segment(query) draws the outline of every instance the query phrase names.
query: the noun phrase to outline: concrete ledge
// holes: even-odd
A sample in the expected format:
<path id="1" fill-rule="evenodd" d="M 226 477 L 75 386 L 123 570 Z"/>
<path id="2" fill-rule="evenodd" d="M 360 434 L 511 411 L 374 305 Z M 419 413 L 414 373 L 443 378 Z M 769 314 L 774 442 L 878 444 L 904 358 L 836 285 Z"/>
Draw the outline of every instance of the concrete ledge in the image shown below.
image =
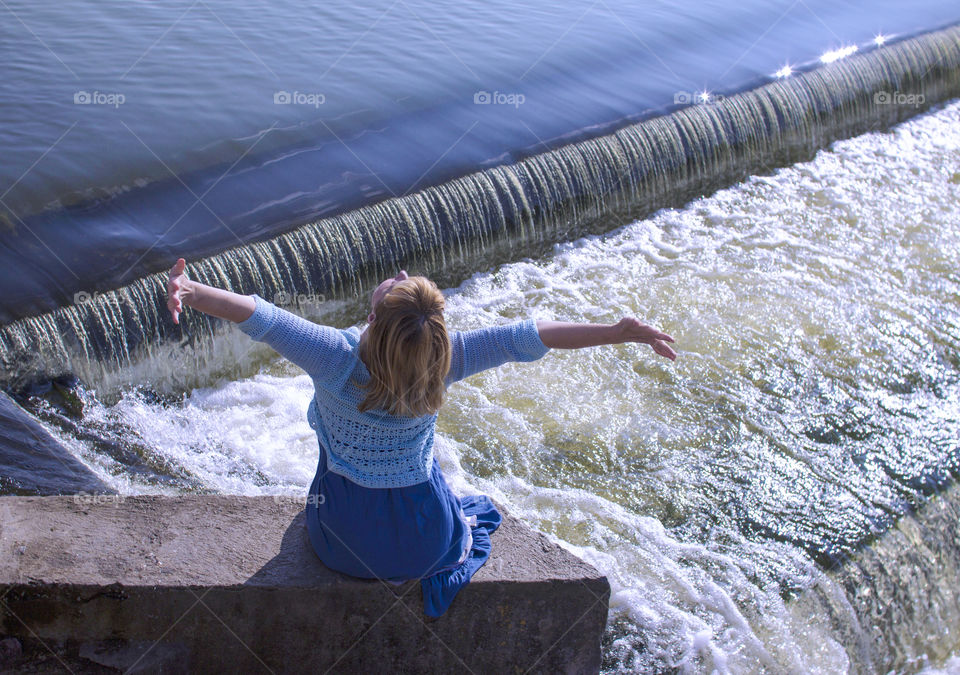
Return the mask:
<path id="1" fill-rule="evenodd" d="M 494 553 L 441 619 L 432 620 L 424 615 L 418 581 L 393 586 L 377 581 L 359 580 L 328 570 L 315 556 L 308 542 L 301 504 L 288 498 L 219 496 L 127 497 L 104 496 L 100 501 L 62 497 L 0 497 L 0 635 L 20 638 L 27 654 L 42 655 L 48 647 L 70 663 L 135 672 L 498 672 L 598 672 L 600 665 L 600 641 L 608 613 L 609 584 L 599 572 L 508 515 L 493 537 Z"/>

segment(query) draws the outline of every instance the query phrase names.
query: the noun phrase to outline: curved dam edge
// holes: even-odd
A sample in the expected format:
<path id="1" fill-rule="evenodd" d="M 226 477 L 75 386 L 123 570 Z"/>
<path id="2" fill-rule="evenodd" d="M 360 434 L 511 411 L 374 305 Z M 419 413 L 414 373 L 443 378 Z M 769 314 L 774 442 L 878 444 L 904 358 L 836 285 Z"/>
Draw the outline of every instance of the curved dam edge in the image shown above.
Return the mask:
<path id="1" fill-rule="evenodd" d="M 849 558 L 826 572 L 816 584 L 802 593 L 793 603 L 803 615 L 822 617 L 833 626 L 852 662 L 858 664 L 859 672 L 915 672 L 927 666 L 935 667 L 960 651 L 960 489 L 960 485 L 954 481 L 922 503 L 918 508 L 897 518 L 895 525 Z"/>
<path id="2" fill-rule="evenodd" d="M 493 554 L 442 617 L 432 620 L 423 614 L 420 583 L 412 581 L 396 586 L 379 581 L 355 579 L 326 568 L 313 553 L 307 537 L 302 500 L 289 497 L 197 496 L 127 496 L 102 494 L 79 499 L 67 496 L 0 497 L 0 634 L 20 639 L 25 653 L 19 665 L 40 661 L 59 671 L 66 664 L 95 672 L 189 672 L 464 672 L 598 672 L 610 591 L 608 580 L 595 569 L 506 513 L 493 538 Z"/>

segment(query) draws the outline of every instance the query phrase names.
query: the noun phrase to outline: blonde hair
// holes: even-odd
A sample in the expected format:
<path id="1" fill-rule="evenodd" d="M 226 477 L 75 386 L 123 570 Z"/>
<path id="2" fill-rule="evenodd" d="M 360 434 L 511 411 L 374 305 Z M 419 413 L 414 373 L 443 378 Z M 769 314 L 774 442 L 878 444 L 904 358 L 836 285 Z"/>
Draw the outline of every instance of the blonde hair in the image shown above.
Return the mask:
<path id="1" fill-rule="evenodd" d="M 371 375 L 369 382 L 359 386 L 368 390 L 366 396 L 358 406 L 359 411 L 382 408 L 395 415 L 418 416 L 437 412 L 442 404 L 445 387 L 444 381 L 450 369 L 451 347 L 443 315 L 444 298 L 435 283 L 424 277 L 417 276 L 397 282 L 374 308 L 374 319 L 367 329 L 365 342 L 360 345 L 359 355 Z"/>

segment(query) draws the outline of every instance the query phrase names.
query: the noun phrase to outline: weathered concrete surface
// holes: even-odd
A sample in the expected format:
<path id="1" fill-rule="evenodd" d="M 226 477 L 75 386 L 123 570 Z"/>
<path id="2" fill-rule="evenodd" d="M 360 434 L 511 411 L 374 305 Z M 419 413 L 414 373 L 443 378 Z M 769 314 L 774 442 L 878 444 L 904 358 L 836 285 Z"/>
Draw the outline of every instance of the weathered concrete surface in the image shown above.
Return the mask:
<path id="1" fill-rule="evenodd" d="M 108 492 L 109 488 L 49 434 L 43 427 L 4 392 L 0 392 L 0 490 L 6 493 L 47 495 L 54 494 Z"/>
<path id="2" fill-rule="evenodd" d="M 44 650 L 41 641 L 71 663 L 88 663 L 136 672 L 525 672 L 596 673 L 600 664 L 600 641 L 607 615 L 609 584 L 597 571 L 504 512 L 504 521 L 493 537 L 494 553 L 441 619 L 425 617 L 418 581 L 396 586 L 373 580 L 359 580 L 328 570 L 314 555 L 307 538 L 301 504 L 288 498 L 216 496 L 136 497 L 80 501 L 67 497 L 0 497 L 0 636 L 17 636 L 28 651 Z"/>

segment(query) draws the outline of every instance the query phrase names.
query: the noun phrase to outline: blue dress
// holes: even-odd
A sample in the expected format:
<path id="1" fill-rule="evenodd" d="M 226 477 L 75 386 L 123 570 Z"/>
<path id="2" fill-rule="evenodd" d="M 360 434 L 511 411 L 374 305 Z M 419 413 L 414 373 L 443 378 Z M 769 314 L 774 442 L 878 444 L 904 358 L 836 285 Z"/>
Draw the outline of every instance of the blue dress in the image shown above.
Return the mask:
<path id="1" fill-rule="evenodd" d="M 321 445 L 318 469 L 310 489 L 306 514 L 309 537 L 314 550 L 327 567 L 355 577 L 402 581 L 420 578 L 425 614 L 437 618 L 445 612 L 457 593 L 489 558 L 492 548 L 490 535 L 500 524 L 502 518 L 488 497 L 481 495 L 459 498 L 451 492 L 434 457 L 429 481 L 415 485 L 398 488 L 365 488 L 327 469 L 326 453 Z M 462 510 L 467 519 L 474 515 L 476 524 L 470 528 L 460 515 Z"/>
<path id="2" fill-rule="evenodd" d="M 317 471 L 307 496 L 306 519 L 311 545 L 325 566 L 352 576 L 398 582 L 420 579 L 425 613 L 436 618 L 445 612 L 458 592 L 491 555 L 491 535 L 501 523 L 501 516 L 486 496 L 457 497 L 450 491 L 432 451 L 436 414 L 413 418 L 396 417 L 382 410 L 360 413 L 357 408 L 365 393 L 360 385 L 370 377 L 357 352 L 361 332 L 356 328 L 341 330 L 309 322 L 254 295 L 257 306 L 252 316 L 237 327 L 304 369 L 314 381 L 315 394 L 308 411 L 309 424 L 317 431 L 320 452 Z M 533 319 L 469 331 L 450 331 L 451 367 L 445 385 L 510 361 L 533 361 L 547 353 Z"/>

